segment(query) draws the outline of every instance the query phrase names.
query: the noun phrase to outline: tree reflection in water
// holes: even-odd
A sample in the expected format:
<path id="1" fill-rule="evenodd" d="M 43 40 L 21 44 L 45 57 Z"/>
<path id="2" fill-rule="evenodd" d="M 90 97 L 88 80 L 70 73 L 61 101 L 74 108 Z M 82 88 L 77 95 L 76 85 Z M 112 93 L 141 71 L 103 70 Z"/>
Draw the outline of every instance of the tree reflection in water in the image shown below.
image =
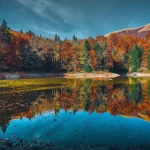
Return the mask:
<path id="1" fill-rule="evenodd" d="M 111 81 L 107 80 L 93 80 L 89 79 L 83 80 L 70 80 L 68 85 L 65 87 L 52 89 L 38 90 L 33 90 L 20 92 L 14 89 L 9 88 L 9 93 L 7 88 L 1 88 L 0 99 L 0 127 L 3 132 L 6 132 L 8 126 L 10 121 L 14 119 L 20 119 L 24 117 L 31 119 L 37 115 L 46 112 L 54 111 L 56 115 L 59 114 L 60 110 L 71 111 L 75 114 L 81 110 L 88 112 L 90 114 L 94 112 L 101 114 L 105 112 L 108 112 L 113 115 L 119 115 L 127 117 L 131 117 L 140 118 L 146 121 L 150 121 L 150 79 L 142 79 L 120 78 L 116 78 Z"/>

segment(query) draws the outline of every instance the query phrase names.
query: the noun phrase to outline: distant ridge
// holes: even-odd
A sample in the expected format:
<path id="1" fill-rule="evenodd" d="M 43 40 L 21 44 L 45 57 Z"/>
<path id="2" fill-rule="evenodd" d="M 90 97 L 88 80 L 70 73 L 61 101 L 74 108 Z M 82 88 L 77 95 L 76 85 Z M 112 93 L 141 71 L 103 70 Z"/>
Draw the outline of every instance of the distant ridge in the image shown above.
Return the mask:
<path id="1" fill-rule="evenodd" d="M 136 36 L 140 38 L 144 38 L 149 31 L 150 33 L 150 24 L 148 24 L 146 25 L 141 27 L 135 28 L 129 28 L 116 31 L 106 34 L 105 37 L 109 37 L 111 34 L 116 33 L 120 35 L 123 35 L 128 34 L 132 36 Z"/>

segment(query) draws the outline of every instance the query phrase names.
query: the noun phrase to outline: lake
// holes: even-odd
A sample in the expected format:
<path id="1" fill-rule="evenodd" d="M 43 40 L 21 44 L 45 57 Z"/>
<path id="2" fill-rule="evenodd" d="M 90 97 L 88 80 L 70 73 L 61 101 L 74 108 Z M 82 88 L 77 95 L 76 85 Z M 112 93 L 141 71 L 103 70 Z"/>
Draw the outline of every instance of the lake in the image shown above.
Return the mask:
<path id="1" fill-rule="evenodd" d="M 61 78 L 31 79 L 0 80 L 0 149 L 19 149 L 17 150 L 24 149 L 67 149 L 91 149 L 95 150 L 100 149 L 108 150 L 127 149 L 150 149 L 150 137 L 149 139 L 150 131 L 150 78 L 128 78 L 118 77 L 118 78 L 102 80 L 98 79 L 65 79 Z"/>

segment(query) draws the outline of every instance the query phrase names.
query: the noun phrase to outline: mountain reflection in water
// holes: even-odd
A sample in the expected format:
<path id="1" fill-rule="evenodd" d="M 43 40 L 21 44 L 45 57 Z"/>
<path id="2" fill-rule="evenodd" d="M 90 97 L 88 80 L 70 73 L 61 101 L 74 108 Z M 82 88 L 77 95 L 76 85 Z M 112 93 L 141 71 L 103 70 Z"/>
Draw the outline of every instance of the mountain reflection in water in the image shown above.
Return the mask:
<path id="1" fill-rule="evenodd" d="M 50 147 L 53 149 L 62 149 L 68 147 L 68 148 L 87 149 L 88 147 L 92 149 L 105 148 L 111 149 L 120 147 L 124 148 L 125 147 L 148 149 L 150 141 L 149 137 L 150 129 L 150 79 L 118 78 L 111 80 L 85 79 L 87 80 L 73 79 L 62 79 L 61 84 L 58 80 L 52 87 L 51 84 L 45 85 L 38 84 L 32 88 L 32 85 L 24 87 L 25 86 L 20 87 L 12 85 L 7 86 L 3 86 L 3 83 L 8 81 L 0 81 L 0 136 L 2 148 L 7 149 L 14 147 L 14 149 L 20 148 L 20 144 L 24 149 L 30 146 L 31 150 L 35 146 L 39 148 Z M 16 80 L 12 83 L 15 84 Z"/>

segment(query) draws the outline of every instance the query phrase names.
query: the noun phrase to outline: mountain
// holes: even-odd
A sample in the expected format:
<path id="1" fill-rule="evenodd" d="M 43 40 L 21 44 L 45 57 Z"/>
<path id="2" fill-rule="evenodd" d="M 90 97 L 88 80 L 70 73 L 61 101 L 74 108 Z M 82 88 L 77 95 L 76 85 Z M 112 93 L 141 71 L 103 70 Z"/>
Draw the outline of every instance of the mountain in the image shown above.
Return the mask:
<path id="1" fill-rule="evenodd" d="M 140 38 L 144 38 L 149 31 L 150 33 L 150 24 L 148 24 L 146 25 L 141 27 L 135 28 L 129 28 L 125 29 L 112 32 L 105 35 L 105 37 L 109 37 L 110 35 L 114 33 L 118 33 L 119 35 L 123 35 L 128 34 L 132 36 L 136 36 Z"/>

